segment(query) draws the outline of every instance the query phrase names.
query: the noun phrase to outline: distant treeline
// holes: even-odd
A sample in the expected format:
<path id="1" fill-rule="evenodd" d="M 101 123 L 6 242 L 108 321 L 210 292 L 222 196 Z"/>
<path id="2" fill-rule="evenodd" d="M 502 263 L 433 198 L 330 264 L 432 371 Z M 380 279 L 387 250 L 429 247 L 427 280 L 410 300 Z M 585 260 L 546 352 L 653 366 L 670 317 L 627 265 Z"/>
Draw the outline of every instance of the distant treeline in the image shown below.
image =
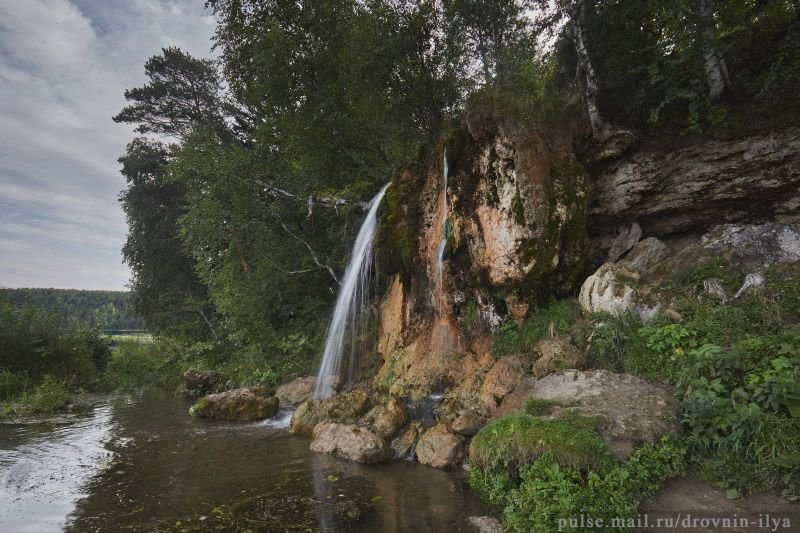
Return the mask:
<path id="1" fill-rule="evenodd" d="M 0 297 L 17 307 L 31 307 L 54 314 L 59 317 L 61 327 L 70 328 L 77 325 L 106 330 L 140 330 L 145 328 L 141 318 L 133 314 L 128 305 L 129 293 L 124 291 L 106 291 L 44 288 L 23 288 L 19 289 L 0 289 Z"/>

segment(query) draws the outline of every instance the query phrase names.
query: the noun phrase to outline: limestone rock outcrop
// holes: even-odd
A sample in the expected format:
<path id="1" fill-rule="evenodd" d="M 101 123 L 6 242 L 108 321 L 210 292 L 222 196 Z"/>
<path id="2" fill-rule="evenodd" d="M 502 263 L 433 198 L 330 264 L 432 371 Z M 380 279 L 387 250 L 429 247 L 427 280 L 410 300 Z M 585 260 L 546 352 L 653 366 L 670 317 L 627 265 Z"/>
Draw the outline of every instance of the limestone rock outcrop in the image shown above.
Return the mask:
<path id="1" fill-rule="evenodd" d="M 395 397 L 390 397 L 385 402 L 374 407 L 362 420 L 369 427 L 379 436 L 384 439 L 390 439 L 408 422 L 408 416 L 406 408 L 403 402 Z"/>
<path id="2" fill-rule="evenodd" d="M 290 424 L 290 433 L 311 436 L 317 424 L 324 421 L 334 421 L 344 423 L 354 423 L 369 409 L 369 396 L 365 390 L 357 389 L 347 393 L 320 400 L 309 400 L 299 406 L 293 415 Z"/>
<path id="3" fill-rule="evenodd" d="M 534 398 L 554 401 L 564 407 L 554 409 L 551 416 L 558 417 L 565 409 L 572 410 L 583 416 L 596 417 L 599 421 L 598 431 L 616 457 L 622 459 L 630 455 L 643 442 L 656 442 L 666 435 L 677 436 L 681 432 L 678 420 L 679 404 L 670 386 L 651 382 L 643 378 L 628 374 L 618 374 L 603 370 L 584 371 L 565 370 L 537 380 L 529 378 L 511 395 L 504 400 L 502 415 L 523 407 L 527 399 Z"/>
<path id="4" fill-rule="evenodd" d="M 486 412 L 491 412 L 502 400 L 508 394 L 514 390 L 517 386 L 530 372 L 530 361 L 527 356 L 517 355 L 503 357 L 497 360 L 486 375 L 480 391 L 480 399 Z"/>
<path id="5" fill-rule="evenodd" d="M 631 220 L 637 221 L 646 236 L 660 236 L 697 228 L 708 229 L 719 223 L 800 222 L 800 128 L 791 129 L 733 140 L 712 140 L 669 152 L 641 151 L 627 155 L 594 178 L 592 199 L 589 209 L 589 226 L 593 235 L 612 238 L 619 225 Z"/>

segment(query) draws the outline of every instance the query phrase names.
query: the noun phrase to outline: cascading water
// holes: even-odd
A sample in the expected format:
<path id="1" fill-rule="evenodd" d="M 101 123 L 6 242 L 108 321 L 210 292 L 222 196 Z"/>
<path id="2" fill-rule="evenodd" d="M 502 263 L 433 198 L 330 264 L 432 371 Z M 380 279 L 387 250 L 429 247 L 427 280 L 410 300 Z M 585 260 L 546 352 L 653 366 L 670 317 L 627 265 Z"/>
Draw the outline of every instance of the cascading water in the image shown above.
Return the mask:
<path id="1" fill-rule="evenodd" d="M 348 327 L 355 328 L 359 312 L 367 306 L 370 275 L 373 261 L 373 249 L 372 242 L 377 229 L 377 209 L 389 185 L 387 183 L 371 201 L 367 215 L 358 233 L 337 299 L 328 332 L 321 366 L 317 377 L 314 398 L 319 399 L 330 397 L 340 376 L 344 342 Z"/>
<path id="2" fill-rule="evenodd" d="M 443 178 L 442 201 L 442 217 L 441 240 L 436 250 L 435 267 L 435 274 L 436 276 L 435 285 L 436 307 L 440 314 L 442 312 L 443 304 L 443 259 L 448 237 L 447 232 L 447 200 L 448 170 L 447 153 L 445 148 L 443 154 Z"/>

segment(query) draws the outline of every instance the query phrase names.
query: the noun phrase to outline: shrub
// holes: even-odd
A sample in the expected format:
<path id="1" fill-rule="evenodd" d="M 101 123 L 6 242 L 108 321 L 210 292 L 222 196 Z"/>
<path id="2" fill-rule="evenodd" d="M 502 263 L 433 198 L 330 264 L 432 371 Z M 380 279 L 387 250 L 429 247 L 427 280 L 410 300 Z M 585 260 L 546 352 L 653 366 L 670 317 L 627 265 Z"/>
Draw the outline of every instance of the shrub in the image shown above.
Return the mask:
<path id="1" fill-rule="evenodd" d="M 104 380 L 106 387 L 113 389 L 131 389 L 151 385 L 164 385 L 170 376 L 163 368 L 165 361 L 161 354 L 164 347 L 157 343 L 127 339 L 122 341 L 112 354 L 105 373 Z"/>

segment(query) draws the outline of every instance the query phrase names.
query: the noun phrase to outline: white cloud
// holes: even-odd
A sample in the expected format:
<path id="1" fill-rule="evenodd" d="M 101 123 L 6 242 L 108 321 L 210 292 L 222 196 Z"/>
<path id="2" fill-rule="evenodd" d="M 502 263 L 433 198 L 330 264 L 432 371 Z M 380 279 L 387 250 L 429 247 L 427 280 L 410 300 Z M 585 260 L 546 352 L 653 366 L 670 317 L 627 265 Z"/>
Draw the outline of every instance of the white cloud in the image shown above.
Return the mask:
<path id="1" fill-rule="evenodd" d="M 143 63 L 163 47 L 176 45 L 197 56 L 208 56 L 215 23 L 198 0 L 0 0 L 0 286 L 62 286 L 67 287 L 122 288 L 128 277 L 119 252 L 125 236 L 124 218 L 116 198 L 125 185 L 117 161 L 133 133 L 129 126 L 112 123 L 111 118 L 125 105 L 123 90 L 145 83 Z"/>

